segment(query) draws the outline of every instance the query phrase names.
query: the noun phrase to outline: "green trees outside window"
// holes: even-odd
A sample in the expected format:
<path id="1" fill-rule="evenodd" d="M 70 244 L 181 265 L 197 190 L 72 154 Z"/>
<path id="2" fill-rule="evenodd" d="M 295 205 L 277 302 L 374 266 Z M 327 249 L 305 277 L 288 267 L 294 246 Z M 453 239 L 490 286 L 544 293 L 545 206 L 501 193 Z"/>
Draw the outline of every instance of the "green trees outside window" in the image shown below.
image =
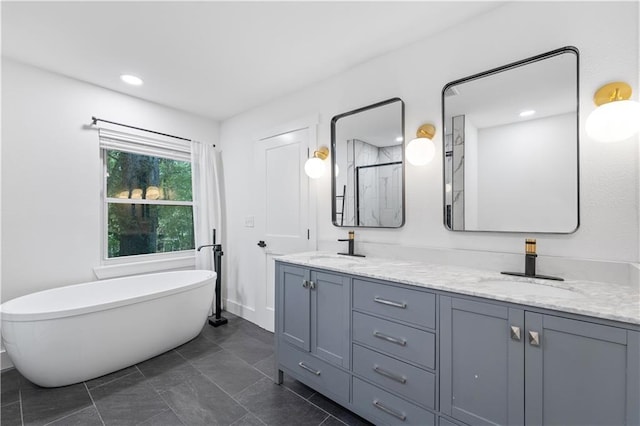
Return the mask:
<path id="1" fill-rule="evenodd" d="M 112 258 L 125 256 L 168 252 L 195 249 L 194 236 L 191 166 L 191 162 L 106 149 L 105 155 L 107 172 L 106 191 L 107 213 L 107 257 Z"/>

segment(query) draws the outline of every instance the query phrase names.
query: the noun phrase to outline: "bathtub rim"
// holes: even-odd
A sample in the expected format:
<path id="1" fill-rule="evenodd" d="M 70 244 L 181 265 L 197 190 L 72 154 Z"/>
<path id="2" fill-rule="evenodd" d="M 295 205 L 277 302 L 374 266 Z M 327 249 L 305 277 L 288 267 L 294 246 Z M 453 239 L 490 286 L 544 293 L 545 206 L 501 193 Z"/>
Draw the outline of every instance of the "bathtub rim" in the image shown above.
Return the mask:
<path id="1" fill-rule="evenodd" d="M 156 299 L 192 290 L 209 284 L 217 278 L 216 272 L 208 270 L 198 269 L 199 270 L 171 271 L 148 274 L 133 275 L 124 277 L 91 281 L 44 290 L 17 297 L 1 304 L 0 309 L 0 321 L 5 322 L 23 322 L 44 321 L 77 316 L 110 309 Z M 21 303 L 26 299 L 36 294 L 47 293 L 54 293 L 64 289 L 90 285 L 98 283 L 102 284 L 110 282 L 130 280 L 142 276 L 170 275 L 187 272 L 186 273 L 198 272 L 205 273 L 203 279 L 180 286 L 152 293 L 142 294 L 105 303 L 97 303 L 70 308 L 62 310 L 41 312 L 22 312 L 10 311 L 14 306 Z"/>

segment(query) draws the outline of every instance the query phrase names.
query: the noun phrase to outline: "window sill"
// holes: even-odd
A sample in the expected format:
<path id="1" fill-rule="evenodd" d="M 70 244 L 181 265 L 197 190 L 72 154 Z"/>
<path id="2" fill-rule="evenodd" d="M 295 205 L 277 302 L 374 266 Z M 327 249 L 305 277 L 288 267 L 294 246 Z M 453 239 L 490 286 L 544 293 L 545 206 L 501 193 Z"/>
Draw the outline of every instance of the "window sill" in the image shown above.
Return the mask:
<path id="1" fill-rule="evenodd" d="M 195 269 L 195 255 L 185 256 L 159 259 L 138 261 L 99 266 L 93 268 L 95 276 L 101 280 L 103 279 L 116 278 L 125 276 L 159 272 L 181 269 Z"/>

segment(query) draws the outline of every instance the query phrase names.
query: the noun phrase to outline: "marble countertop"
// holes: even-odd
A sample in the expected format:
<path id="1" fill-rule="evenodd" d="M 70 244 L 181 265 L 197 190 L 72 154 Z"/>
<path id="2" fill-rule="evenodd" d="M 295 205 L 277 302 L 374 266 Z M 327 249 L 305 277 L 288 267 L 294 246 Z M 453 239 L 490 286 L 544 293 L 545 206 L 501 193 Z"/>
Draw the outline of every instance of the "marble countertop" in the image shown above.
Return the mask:
<path id="1" fill-rule="evenodd" d="M 555 310 L 640 325 L 640 286 L 611 284 L 600 282 L 573 280 L 555 281 L 503 275 L 499 272 L 448 265 L 432 264 L 421 262 L 371 257 L 364 258 L 338 255 L 330 252 L 307 252 L 276 257 L 276 260 L 299 265 L 318 268 L 416 286 Z"/>

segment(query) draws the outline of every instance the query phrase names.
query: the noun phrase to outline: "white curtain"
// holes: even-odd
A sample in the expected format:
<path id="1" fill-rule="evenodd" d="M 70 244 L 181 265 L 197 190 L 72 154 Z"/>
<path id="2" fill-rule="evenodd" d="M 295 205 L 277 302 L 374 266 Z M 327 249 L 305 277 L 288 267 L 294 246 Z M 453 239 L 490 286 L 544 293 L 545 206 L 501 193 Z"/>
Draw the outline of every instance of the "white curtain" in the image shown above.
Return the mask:
<path id="1" fill-rule="evenodd" d="M 222 243 L 221 214 L 221 200 L 219 170 L 220 155 L 212 145 L 195 141 L 192 141 L 191 152 L 193 188 L 195 240 L 195 248 L 207 244 L 212 244 L 212 229 L 216 229 L 216 244 Z M 205 248 L 196 253 L 196 269 L 214 269 L 212 248 Z"/>

